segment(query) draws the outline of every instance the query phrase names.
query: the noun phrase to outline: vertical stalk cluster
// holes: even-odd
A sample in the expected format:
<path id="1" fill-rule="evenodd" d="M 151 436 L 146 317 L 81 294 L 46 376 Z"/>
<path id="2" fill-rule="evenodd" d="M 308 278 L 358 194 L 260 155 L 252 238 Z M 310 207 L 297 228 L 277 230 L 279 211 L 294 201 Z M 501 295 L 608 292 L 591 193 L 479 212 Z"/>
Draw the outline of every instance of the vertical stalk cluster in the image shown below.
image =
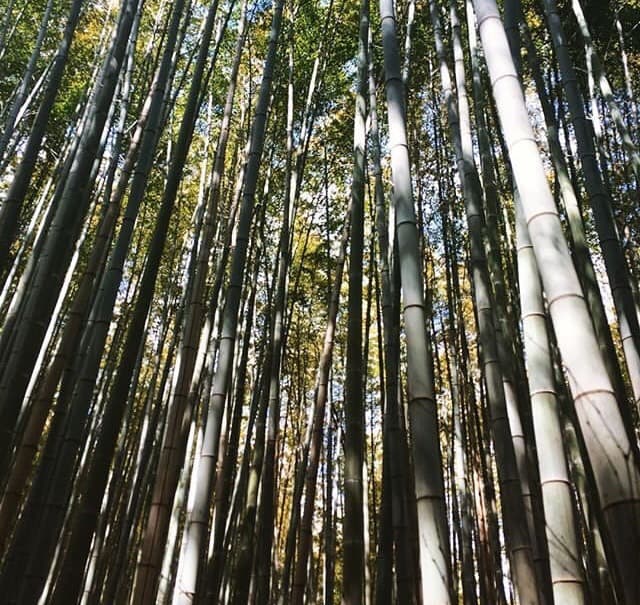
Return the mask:
<path id="1" fill-rule="evenodd" d="M 126 0 L 115 3 L 5 0 L 0 25 L 0 406 L 0 601 L 12 604 L 166 603 L 452 605 L 560 604 L 635 605 L 640 601 L 639 347 L 637 245 L 640 223 L 633 205 L 639 180 L 634 66 L 640 59 L 632 10 L 586 1 L 504 2 L 504 21 L 495 0 L 382 0 L 375 10 L 368 1 Z M 617 26 L 607 41 L 592 13 Z"/>

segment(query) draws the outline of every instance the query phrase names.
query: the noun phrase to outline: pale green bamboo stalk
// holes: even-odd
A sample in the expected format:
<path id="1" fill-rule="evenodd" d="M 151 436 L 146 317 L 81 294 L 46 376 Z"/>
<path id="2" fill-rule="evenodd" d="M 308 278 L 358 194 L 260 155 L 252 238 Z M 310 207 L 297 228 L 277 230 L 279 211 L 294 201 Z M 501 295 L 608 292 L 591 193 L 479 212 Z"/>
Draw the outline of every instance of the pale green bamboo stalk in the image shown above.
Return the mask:
<path id="1" fill-rule="evenodd" d="M 398 244 L 403 301 L 403 312 L 407 351 L 408 397 L 418 525 L 419 556 L 423 604 L 451 604 L 451 576 L 447 525 L 445 513 L 443 478 L 430 344 L 426 324 L 424 297 L 418 236 L 414 207 L 406 129 L 405 96 L 401 73 L 401 65 L 396 30 L 396 22 L 392 0 L 380 0 L 380 6 L 389 130 L 396 236 Z"/>
<path id="2" fill-rule="evenodd" d="M 535 257 L 520 203 L 516 199 L 516 235 L 518 243 L 518 263 L 520 294 L 527 368 L 545 516 L 545 526 L 548 542 L 554 601 L 559 605 L 579 605 L 585 603 L 584 580 L 576 532 L 576 523 L 555 389 L 555 384 L 546 324 L 543 296 Z"/>

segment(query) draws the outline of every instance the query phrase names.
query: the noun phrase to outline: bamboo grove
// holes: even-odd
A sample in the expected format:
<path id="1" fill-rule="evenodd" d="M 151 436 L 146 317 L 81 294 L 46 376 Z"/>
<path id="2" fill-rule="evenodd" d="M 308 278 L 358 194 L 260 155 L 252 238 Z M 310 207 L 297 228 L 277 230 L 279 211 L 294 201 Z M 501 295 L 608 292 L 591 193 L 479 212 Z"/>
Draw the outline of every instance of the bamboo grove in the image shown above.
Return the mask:
<path id="1" fill-rule="evenodd" d="M 640 304 L 640 122 L 640 4 L 635 0 L 378 0 L 0 0 L 0 604 L 230 604 L 637 605 L 640 601 Z"/>

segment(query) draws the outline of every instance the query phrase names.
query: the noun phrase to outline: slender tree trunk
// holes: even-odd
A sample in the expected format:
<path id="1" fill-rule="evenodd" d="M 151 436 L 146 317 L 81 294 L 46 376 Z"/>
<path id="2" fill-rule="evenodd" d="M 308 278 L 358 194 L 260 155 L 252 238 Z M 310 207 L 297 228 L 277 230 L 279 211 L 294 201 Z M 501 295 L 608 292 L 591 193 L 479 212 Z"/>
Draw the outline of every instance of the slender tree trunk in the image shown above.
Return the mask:
<path id="1" fill-rule="evenodd" d="M 345 504 L 343 558 L 343 602 L 348 605 L 357 605 L 364 602 L 365 575 L 363 478 L 364 448 L 363 356 L 362 347 L 362 273 L 363 261 L 366 134 L 367 55 L 369 16 L 368 0 L 362 0 L 360 6 L 358 52 L 358 73 L 354 130 L 354 163 L 351 190 L 351 203 L 350 212 L 351 234 L 350 242 L 347 345 L 345 395 L 345 433 L 344 486 Z"/>
<path id="2" fill-rule="evenodd" d="M 409 411 L 410 415 L 420 552 L 420 566 L 424 604 L 431 603 L 447 604 L 451 602 L 448 535 L 445 512 L 442 471 L 430 346 L 425 320 L 424 291 L 418 253 L 418 236 L 414 209 L 406 131 L 405 96 L 401 76 L 395 17 L 392 2 L 381 0 L 380 7 L 388 113 L 396 236 L 398 244 L 400 270 L 403 293 L 403 312 L 407 347 Z"/>
<path id="3" fill-rule="evenodd" d="M 328 390 L 329 394 L 327 410 L 326 461 L 323 525 L 323 540 L 325 557 L 324 566 L 324 605 L 333 605 L 334 601 L 335 571 L 335 525 L 333 476 L 334 442 L 334 429 L 332 417 L 333 406 L 331 378 L 329 380 Z"/>
<path id="4" fill-rule="evenodd" d="M 524 341 L 527 358 L 528 379 L 531 396 L 545 514 L 547 539 L 549 544 L 551 571 L 554 599 L 555 603 L 578 604 L 585 603 L 584 579 L 580 562 L 581 556 L 576 535 L 576 523 L 564 449 L 558 406 L 556 398 L 550 347 L 547 334 L 542 290 L 539 281 L 537 264 L 519 203 L 516 207 L 518 250 L 518 262 L 523 323 Z"/>

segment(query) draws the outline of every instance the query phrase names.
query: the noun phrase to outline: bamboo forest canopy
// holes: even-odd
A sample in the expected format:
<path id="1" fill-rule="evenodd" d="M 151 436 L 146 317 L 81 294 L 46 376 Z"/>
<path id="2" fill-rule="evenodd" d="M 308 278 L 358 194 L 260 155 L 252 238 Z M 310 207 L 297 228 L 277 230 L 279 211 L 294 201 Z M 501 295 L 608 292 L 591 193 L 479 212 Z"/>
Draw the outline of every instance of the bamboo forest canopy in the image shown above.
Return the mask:
<path id="1" fill-rule="evenodd" d="M 14 605 L 211 604 L 636 605 L 640 602 L 640 109 L 640 2 L 630 0 L 264 0 L 0 0 L 0 602 Z"/>

